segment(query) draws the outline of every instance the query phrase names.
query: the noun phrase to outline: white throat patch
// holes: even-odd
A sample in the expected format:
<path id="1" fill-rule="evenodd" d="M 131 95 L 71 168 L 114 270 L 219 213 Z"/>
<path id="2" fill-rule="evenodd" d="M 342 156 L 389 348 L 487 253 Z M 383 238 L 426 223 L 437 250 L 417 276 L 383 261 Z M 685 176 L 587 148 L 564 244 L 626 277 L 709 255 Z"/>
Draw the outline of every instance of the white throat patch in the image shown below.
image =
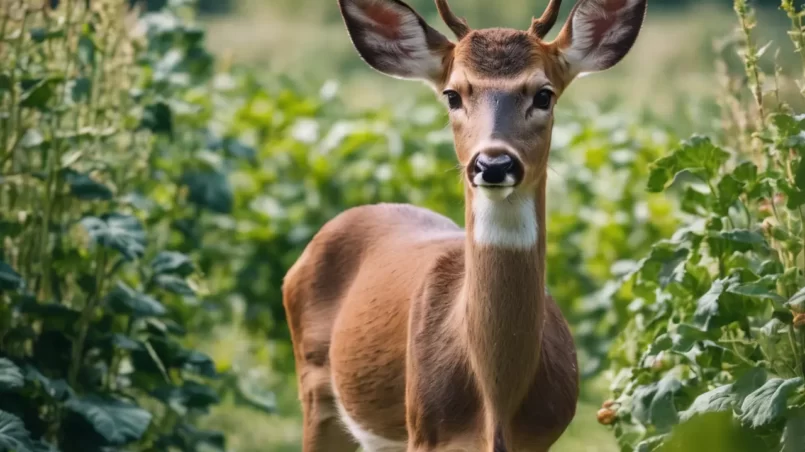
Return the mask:
<path id="1" fill-rule="evenodd" d="M 503 199 L 488 193 L 486 189 L 480 189 L 475 192 L 473 202 L 474 224 L 474 240 L 476 244 L 509 248 L 522 249 L 532 248 L 537 242 L 538 230 L 537 217 L 533 198 L 526 196 L 520 196 L 513 194 Z"/>

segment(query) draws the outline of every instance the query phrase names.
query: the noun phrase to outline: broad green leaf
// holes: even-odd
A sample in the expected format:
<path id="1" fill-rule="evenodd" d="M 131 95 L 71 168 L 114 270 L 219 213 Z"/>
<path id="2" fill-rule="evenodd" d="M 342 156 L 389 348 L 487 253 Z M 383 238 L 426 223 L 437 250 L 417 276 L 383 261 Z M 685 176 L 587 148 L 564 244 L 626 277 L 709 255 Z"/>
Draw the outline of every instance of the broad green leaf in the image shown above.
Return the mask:
<path id="1" fill-rule="evenodd" d="M 718 195 L 717 212 L 725 216 L 728 213 L 729 209 L 739 198 L 744 187 L 744 183 L 738 180 L 729 174 L 722 177 L 717 186 Z"/>
<path id="2" fill-rule="evenodd" d="M 805 312 L 805 286 L 799 290 L 785 303 L 785 307 L 786 307 L 797 313 L 801 313 Z"/>
<path id="3" fill-rule="evenodd" d="M 171 135 L 173 132 L 173 115 L 170 106 L 164 102 L 158 102 L 145 107 L 141 121 L 141 126 L 157 134 L 164 134 Z"/>
<path id="4" fill-rule="evenodd" d="M 79 61 L 83 64 L 87 66 L 94 66 L 95 64 L 96 45 L 91 36 L 87 34 L 83 34 L 79 39 L 78 44 L 78 55 Z"/>
<path id="5" fill-rule="evenodd" d="M 131 288 L 121 281 L 118 281 L 115 287 L 108 295 L 106 299 L 107 303 L 115 312 L 140 317 L 147 317 L 160 316 L 165 315 L 167 311 L 161 303 L 153 298 L 143 293 L 137 291 Z"/>
<path id="6" fill-rule="evenodd" d="M 226 174 L 216 171 L 190 171 L 185 173 L 182 178 L 182 182 L 189 187 L 189 193 L 188 200 L 197 205 L 216 213 L 227 214 L 231 213 L 234 205 L 234 195 Z"/>
<path id="7" fill-rule="evenodd" d="M 171 274 L 159 274 L 155 276 L 154 281 L 157 286 L 168 291 L 181 295 L 188 296 L 195 296 L 195 291 L 190 286 L 188 282 L 183 278 L 177 275 Z"/>
<path id="8" fill-rule="evenodd" d="M 65 305 L 54 303 L 39 303 L 32 297 L 23 297 L 17 304 L 17 308 L 21 314 L 26 314 L 51 324 L 56 323 L 63 325 L 68 325 L 73 324 L 78 321 L 81 315 L 80 311 L 71 308 Z"/>
<path id="9" fill-rule="evenodd" d="M 23 148 L 28 149 L 33 148 L 39 146 L 44 142 L 44 138 L 42 134 L 38 129 L 34 128 L 28 128 L 25 132 L 20 140 L 19 145 Z"/>
<path id="10" fill-rule="evenodd" d="M 277 413 L 277 399 L 274 393 L 266 389 L 265 385 L 260 384 L 247 376 L 243 377 L 239 377 L 237 384 L 238 394 L 242 400 L 250 405 L 267 413 L 272 414 Z"/>
<path id="11" fill-rule="evenodd" d="M 758 167 L 753 163 L 748 161 L 740 164 L 733 170 L 732 176 L 738 181 L 750 184 L 754 183 L 757 179 L 758 173 Z"/>
<path id="12" fill-rule="evenodd" d="M 11 391 L 21 388 L 24 383 L 23 376 L 19 368 L 12 362 L 6 358 L 0 358 L 0 392 Z"/>
<path id="13" fill-rule="evenodd" d="M 140 222 L 135 217 L 116 213 L 112 213 L 99 217 L 85 217 L 80 222 L 94 241 L 102 246 L 117 250 L 128 260 L 135 260 L 143 255 L 146 242 L 146 234 Z"/>
<path id="14" fill-rule="evenodd" d="M 160 251 L 151 264 L 154 273 L 159 274 L 178 274 L 181 276 L 187 276 L 194 271 L 194 264 L 188 256 L 180 252 L 168 251 Z"/>
<path id="15" fill-rule="evenodd" d="M 57 77 L 49 77 L 44 79 L 32 80 L 22 80 L 23 91 L 20 102 L 20 106 L 28 108 L 35 108 L 40 110 L 44 110 L 50 100 L 56 92 L 56 88 L 62 79 Z"/>
<path id="16" fill-rule="evenodd" d="M 732 384 L 724 385 L 702 394 L 697 397 L 688 409 L 680 413 L 680 422 L 685 422 L 694 416 L 701 413 L 726 411 L 731 409 L 733 404 Z"/>
<path id="17" fill-rule="evenodd" d="M 12 291 L 19 290 L 23 285 L 23 279 L 12 267 L 0 259 L 0 291 Z"/>
<path id="18" fill-rule="evenodd" d="M 719 279 L 714 281 L 708 292 L 698 299 L 696 303 L 697 306 L 694 315 L 694 324 L 700 328 L 709 329 L 715 325 L 711 325 L 714 318 L 718 317 L 720 312 L 720 305 L 721 299 L 727 289 L 732 281 L 725 279 Z"/>
<path id="19" fill-rule="evenodd" d="M 143 346 L 140 342 L 129 337 L 119 333 L 116 333 L 111 336 L 111 343 L 115 349 L 124 350 L 142 350 Z"/>
<path id="20" fill-rule="evenodd" d="M 182 386 L 165 386 L 158 388 L 152 392 L 153 396 L 171 407 L 179 413 L 184 414 L 188 409 L 199 410 L 206 412 L 210 406 L 219 403 L 219 398 L 216 392 L 211 387 L 189 380 L 184 382 Z"/>
<path id="21" fill-rule="evenodd" d="M 65 179 L 70 189 L 71 194 L 77 198 L 83 200 L 108 200 L 112 199 L 113 195 L 112 191 L 105 185 L 93 179 L 87 174 L 80 173 L 68 168 L 65 172 Z"/>
<path id="22" fill-rule="evenodd" d="M 771 379 L 758 389 L 750 394 L 742 401 L 740 418 L 743 423 L 755 428 L 768 425 L 780 419 L 787 409 L 787 397 L 800 386 L 804 383 L 801 377 L 785 380 L 778 378 Z"/>
<path id="23" fill-rule="evenodd" d="M 25 427 L 22 421 L 17 417 L 7 412 L 0 410 L 0 450 L 4 451 L 23 452 L 33 452 L 33 443 L 31 439 L 30 434 Z"/>
<path id="24" fill-rule="evenodd" d="M 12 81 L 10 76 L 4 72 L 0 72 L 0 94 L 2 94 L 6 92 L 11 90 L 13 86 Z"/>
<path id="25" fill-rule="evenodd" d="M 767 275 L 756 281 L 748 283 L 729 286 L 729 292 L 749 297 L 771 300 L 779 305 L 786 301 L 783 297 L 776 293 L 776 288 L 777 276 Z"/>
<path id="26" fill-rule="evenodd" d="M 24 366 L 25 378 L 29 385 L 32 385 L 40 390 L 46 395 L 53 400 L 62 401 L 75 395 L 73 390 L 64 379 L 52 379 L 47 377 L 32 365 L 28 364 Z"/>
<path id="27" fill-rule="evenodd" d="M 800 408 L 796 410 L 793 410 L 787 415 L 787 419 L 782 438 L 782 452 L 801 452 L 805 443 L 805 408 Z"/>
<path id="28" fill-rule="evenodd" d="M 729 154 L 719 147 L 713 144 L 709 137 L 694 136 L 684 142 L 668 156 L 658 160 L 653 164 L 649 178 L 648 187 L 649 192 L 660 192 L 664 190 L 677 174 L 683 171 L 688 171 L 698 175 L 706 181 L 711 180 L 724 163 L 728 160 Z"/>
<path id="29" fill-rule="evenodd" d="M 82 397 L 69 399 L 65 404 L 65 408 L 81 416 L 91 425 L 93 429 L 112 445 L 124 445 L 140 439 L 143 435 L 151 422 L 152 416 L 149 412 L 130 402 L 103 395 L 92 394 Z"/>
<path id="30" fill-rule="evenodd" d="M 674 397 L 682 388 L 681 382 L 673 376 L 667 375 L 658 382 L 645 386 L 638 387 L 634 392 L 633 399 L 632 415 L 643 424 L 652 424 L 662 431 L 666 430 L 678 422 L 678 415 L 674 403 Z"/>
<path id="31" fill-rule="evenodd" d="M 80 77 L 75 79 L 70 82 L 70 92 L 71 98 L 73 102 L 80 102 L 88 100 L 91 93 L 92 87 L 92 83 L 90 79 L 86 77 Z"/>

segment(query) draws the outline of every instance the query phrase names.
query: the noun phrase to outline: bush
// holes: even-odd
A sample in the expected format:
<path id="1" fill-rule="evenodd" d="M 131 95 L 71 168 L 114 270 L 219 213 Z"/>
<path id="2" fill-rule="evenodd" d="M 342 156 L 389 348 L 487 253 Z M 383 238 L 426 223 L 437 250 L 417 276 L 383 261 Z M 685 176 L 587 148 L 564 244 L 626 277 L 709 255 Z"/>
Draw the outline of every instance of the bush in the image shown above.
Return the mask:
<path id="1" fill-rule="evenodd" d="M 179 101 L 153 81 L 162 74 L 138 63 L 170 52 L 175 59 L 192 53 L 194 69 L 208 70 L 209 59 L 193 44 L 200 37 L 196 30 L 172 29 L 140 39 L 129 34 L 124 1 L 94 1 L 88 10 L 80 1 L 54 9 L 25 2 L 4 2 L 0 27 L 5 63 L 0 73 L 1 137 L 0 230 L 2 234 L 0 282 L 0 449 L 21 452 L 40 450 L 95 451 L 127 446 L 142 450 L 195 450 L 202 446 L 224 449 L 224 435 L 194 428 L 195 420 L 220 398 L 208 382 L 220 376 L 209 356 L 189 347 L 185 328 L 195 326 L 188 310 L 197 303 L 198 266 L 191 257 L 167 246 L 159 237 L 164 219 L 141 208 L 156 197 L 147 182 L 155 169 L 148 164 L 160 150 L 154 147 L 154 135 L 170 133 L 171 114 L 165 103 Z M 177 17 L 166 13 L 159 17 L 161 25 L 179 22 Z"/>
<path id="2" fill-rule="evenodd" d="M 698 449 L 719 450 L 801 450 L 805 440 L 805 301 L 804 276 L 805 198 L 805 117 L 795 114 L 779 97 L 780 72 L 765 76 L 757 64 L 766 47 L 759 49 L 754 40 L 754 15 L 744 0 L 735 0 L 741 39 L 725 50 L 737 50 L 745 62 L 745 73 L 733 78 L 725 75 L 724 134 L 719 138 L 696 136 L 682 142 L 670 154 L 654 162 L 647 185 L 649 192 L 665 192 L 678 199 L 682 225 L 669 239 L 657 242 L 646 257 L 625 267 L 610 291 L 609 305 L 623 312 L 622 329 L 612 349 L 613 397 L 599 412 L 599 421 L 611 425 L 623 449 L 640 451 Z M 790 0 L 782 0 L 782 6 L 793 22 L 791 37 L 803 58 L 803 15 Z M 715 440 L 705 447 L 704 432 Z"/>

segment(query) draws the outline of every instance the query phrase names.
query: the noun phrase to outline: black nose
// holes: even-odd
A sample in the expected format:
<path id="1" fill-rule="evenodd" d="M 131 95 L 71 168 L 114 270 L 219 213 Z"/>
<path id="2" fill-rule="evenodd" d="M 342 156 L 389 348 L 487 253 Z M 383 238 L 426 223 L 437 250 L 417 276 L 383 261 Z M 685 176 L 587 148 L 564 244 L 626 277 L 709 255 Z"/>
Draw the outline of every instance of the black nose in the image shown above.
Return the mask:
<path id="1" fill-rule="evenodd" d="M 487 154 L 479 154 L 475 161 L 474 169 L 477 174 L 481 174 L 483 181 L 492 184 L 499 184 L 505 181 L 507 173 L 510 173 L 514 166 L 514 161 L 507 153 L 502 153 L 497 155 L 491 156 Z"/>

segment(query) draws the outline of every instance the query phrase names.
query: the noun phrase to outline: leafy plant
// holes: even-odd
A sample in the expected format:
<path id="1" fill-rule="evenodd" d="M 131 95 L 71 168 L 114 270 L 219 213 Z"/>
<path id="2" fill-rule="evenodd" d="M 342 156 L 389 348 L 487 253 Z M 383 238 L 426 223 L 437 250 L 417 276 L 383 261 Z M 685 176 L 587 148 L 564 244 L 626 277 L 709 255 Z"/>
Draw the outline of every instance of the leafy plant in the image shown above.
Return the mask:
<path id="1" fill-rule="evenodd" d="M 717 437 L 726 439 L 712 446 L 715 450 L 801 450 L 805 398 L 805 316 L 803 308 L 805 225 L 805 176 L 805 119 L 791 110 L 779 97 L 780 70 L 770 83 L 757 62 L 768 47 L 759 48 L 754 44 L 754 13 L 744 0 L 734 1 L 740 27 L 739 54 L 743 58 L 748 89 L 723 103 L 732 107 L 727 120 L 740 116 L 745 122 L 737 136 L 731 127 L 723 145 L 711 137 L 695 136 L 683 142 L 668 155 L 654 162 L 646 188 L 678 198 L 683 224 L 670 238 L 657 242 L 646 258 L 636 262 L 619 278 L 609 301 L 628 310 L 629 314 L 611 352 L 613 397 L 599 411 L 599 421 L 612 426 L 623 450 L 653 451 L 700 447 L 702 431 L 717 432 Z M 791 35 L 797 45 L 802 33 L 801 12 L 788 0 L 781 3 L 795 25 Z"/>
<path id="2" fill-rule="evenodd" d="M 155 236 L 158 220 L 139 209 L 136 189 L 149 179 L 148 161 L 153 153 L 153 135 L 165 132 L 165 111 L 150 102 L 153 88 L 140 82 L 149 69 L 136 63 L 153 53 L 154 36 L 134 37 L 127 22 L 127 2 L 107 0 L 90 3 L 69 1 L 56 8 L 25 1 L 3 2 L 0 29 L 5 63 L 0 71 L 0 238 L 0 449 L 27 452 L 43 450 L 81 451 L 112 450 L 196 450 L 201 443 L 223 450 L 224 440 L 221 434 L 199 430 L 191 425 L 219 400 L 216 390 L 206 384 L 220 377 L 210 357 L 187 346 L 181 309 L 197 297 L 193 281 L 198 275 L 197 263 L 187 254 L 162 248 Z M 178 21 L 167 9 L 162 19 Z"/>

